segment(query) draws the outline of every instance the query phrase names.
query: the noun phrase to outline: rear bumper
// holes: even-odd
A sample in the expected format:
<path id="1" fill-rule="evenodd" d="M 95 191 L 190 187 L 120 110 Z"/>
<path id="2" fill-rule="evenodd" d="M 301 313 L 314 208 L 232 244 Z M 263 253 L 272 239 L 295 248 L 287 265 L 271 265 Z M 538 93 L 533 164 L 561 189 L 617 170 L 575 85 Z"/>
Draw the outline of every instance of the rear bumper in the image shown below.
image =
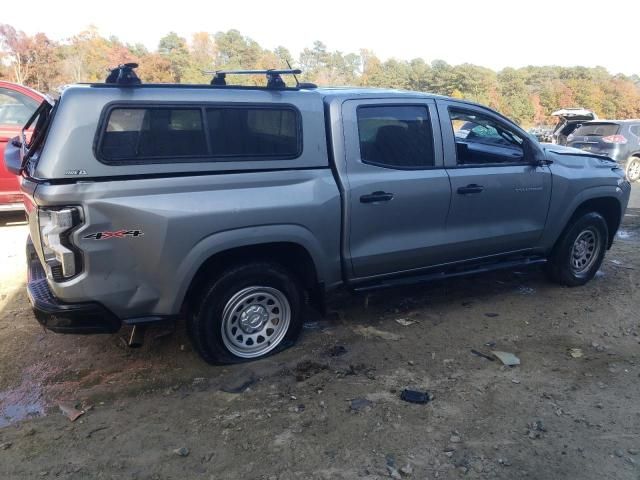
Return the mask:
<path id="1" fill-rule="evenodd" d="M 48 285 L 45 272 L 41 264 L 30 238 L 26 247 L 28 271 L 27 293 L 37 320 L 44 327 L 56 333 L 89 334 L 117 332 L 121 326 L 121 321 L 115 315 L 102 305 L 96 302 L 69 303 L 63 302 L 54 296 Z"/>

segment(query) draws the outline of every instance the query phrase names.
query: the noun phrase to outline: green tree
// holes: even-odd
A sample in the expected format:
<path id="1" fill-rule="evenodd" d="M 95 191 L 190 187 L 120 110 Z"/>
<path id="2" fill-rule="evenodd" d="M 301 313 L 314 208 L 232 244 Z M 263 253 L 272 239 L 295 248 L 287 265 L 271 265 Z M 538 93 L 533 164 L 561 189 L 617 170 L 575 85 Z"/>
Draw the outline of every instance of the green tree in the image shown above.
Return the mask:
<path id="1" fill-rule="evenodd" d="M 178 35 L 174 32 L 170 32 L 159 41 L 158 53 L 168 61 L 172 81 L 176 83 L 180 83 L 190 63 L 190 59 L 189 52 L 186 40 Z"/>

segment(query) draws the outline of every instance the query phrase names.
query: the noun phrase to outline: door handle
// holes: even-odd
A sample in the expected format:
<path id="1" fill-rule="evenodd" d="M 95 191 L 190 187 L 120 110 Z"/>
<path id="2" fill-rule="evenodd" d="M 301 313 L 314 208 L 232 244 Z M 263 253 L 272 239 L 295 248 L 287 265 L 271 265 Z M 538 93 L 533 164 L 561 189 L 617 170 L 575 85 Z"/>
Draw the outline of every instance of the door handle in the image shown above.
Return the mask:
<path id="1" fill-rule="evenodd" d="M 386 202 L 392 200 L 394 196 L 392 193 L 388 193 L 383 191 L 377 191 L 370 194 L 361 196 L 360 201 L 361 203 L 365 203 Z"/>
<path id="2" fill-rule="evenodd" d="M 457 193 L 463 195 L 467 194 L 480 193 L 484 190 L 484 187 L 480 185 L 474 184 L 470 184 L 464 187 L 460 187 L 457 189 Z"/>

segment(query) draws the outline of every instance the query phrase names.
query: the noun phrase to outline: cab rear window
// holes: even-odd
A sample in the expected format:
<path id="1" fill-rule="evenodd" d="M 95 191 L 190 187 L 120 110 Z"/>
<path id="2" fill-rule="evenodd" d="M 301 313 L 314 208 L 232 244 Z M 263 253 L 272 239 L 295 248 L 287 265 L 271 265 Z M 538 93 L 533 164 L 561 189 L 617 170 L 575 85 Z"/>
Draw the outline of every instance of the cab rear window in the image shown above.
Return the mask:
<path id="1" fill-rule="evenodd" d="M 138 162 L 202 160 L 209 160 L 272 158 L 293 158 L 299 155 L 301 148 L 300 127 L 297 111 L 290 107 L 230 106 L 148 107 L 124 106 L 109 109 L 98 149 L 100 159 L 107 162 Z"/>

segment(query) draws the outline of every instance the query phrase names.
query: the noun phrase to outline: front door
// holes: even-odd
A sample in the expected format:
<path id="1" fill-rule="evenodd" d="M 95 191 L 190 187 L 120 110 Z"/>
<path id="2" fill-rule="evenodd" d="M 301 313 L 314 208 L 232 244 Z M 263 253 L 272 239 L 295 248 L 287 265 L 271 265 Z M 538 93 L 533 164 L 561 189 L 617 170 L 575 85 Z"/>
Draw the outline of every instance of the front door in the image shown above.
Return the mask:
<path id="1" fill-rule="evenodd" d="M 452 241 L 451 248 L 459 261 L 531 249 L 537 246 L 546 222 L 551 192 L 551 174 L 548 167 L 534 164 L 532 157 L 532 140 L 519 129 L 491 111 L 482 108 L 450 101 L 438 101 L 445 151 L 445 164 L 451 180 L 452 196 L 451 207 L 446 228 Z"/>
<path id="2" fill-rule="evenodd" d="M 342 105 L 346 162 L 347 242 L 353 276 L 361 278 L 401 272 L 431 265 L 439 261 L 439 252 L 447 242 L 445 228 L 451 193 L 449 180 L 443 164 L 440 130 L 434 101 L 426 99 L 388 100 L 349 100 Z"/>

